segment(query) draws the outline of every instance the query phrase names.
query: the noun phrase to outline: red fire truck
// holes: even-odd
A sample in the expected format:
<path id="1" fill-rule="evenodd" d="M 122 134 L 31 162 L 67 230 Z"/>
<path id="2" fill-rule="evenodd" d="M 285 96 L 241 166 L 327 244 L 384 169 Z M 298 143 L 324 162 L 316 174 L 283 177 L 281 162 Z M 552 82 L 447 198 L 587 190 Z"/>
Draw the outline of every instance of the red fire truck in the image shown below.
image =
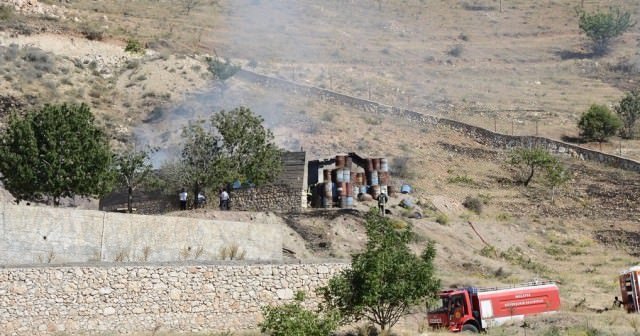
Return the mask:
<path id="1" fill-rule="evenodd" d="M 458 289 L 444 290 L 439 295 L 441 305 L 438 309 L 428 312 L 428 325 L 433 328 L 444 328 L 454 332 L 464 331 L 477 332 L 499 325 L 511 320 L 521 320 L 530 315 L 557 311 L 560 306 L 559 288 L 552 282 L 542 282 L 539 281 L 502 288 L 477 288 L 473 287 Z"/>
<path id="2" fill-rule="evenodd" d="M 640 313 L 640 266 L 636 266 L 620 273 L 619 280 L 623 306 L 628 313 Z"/>

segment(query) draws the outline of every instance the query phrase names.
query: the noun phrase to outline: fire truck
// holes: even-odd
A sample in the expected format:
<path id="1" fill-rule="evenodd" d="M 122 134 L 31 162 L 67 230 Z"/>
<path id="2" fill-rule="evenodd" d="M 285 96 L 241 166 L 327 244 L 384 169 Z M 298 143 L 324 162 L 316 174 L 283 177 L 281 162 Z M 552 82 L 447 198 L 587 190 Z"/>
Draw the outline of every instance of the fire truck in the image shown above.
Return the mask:
<path id="1" fill-rule="evenodd" d="M 636 266 L 620 273 L 619 279 L 622 305 L 628 313 L 640 313 L 640 266 Z"/>
<path id="2" fill-rule="evenodd" d="M 430 327 L 437 329 L 442 328 L 454 332 L 466 331 L 471 332 L 479 332 L 512 320 L 522 320 L 526 316 L 557 311 L 560 306 L 559 288 L 552 282 L 544 281 L 538 281 L 529 283 L 499 288 L 480 288 L 472 287 L 446 290 L 439 293 L 440 307 L 429 312 L 427 318 Z"/>

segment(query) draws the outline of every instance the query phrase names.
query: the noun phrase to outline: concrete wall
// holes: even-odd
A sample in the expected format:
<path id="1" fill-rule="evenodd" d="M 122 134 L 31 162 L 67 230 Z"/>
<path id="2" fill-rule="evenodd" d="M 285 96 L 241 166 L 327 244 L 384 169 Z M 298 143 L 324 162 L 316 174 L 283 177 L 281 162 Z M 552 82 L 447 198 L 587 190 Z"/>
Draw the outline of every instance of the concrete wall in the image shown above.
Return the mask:
<path id="1" fill-rule="evenodd" d="M 575 145 L 552 139 L 532 136 L 514 136 L 493 132 L 489 130 L 450 119 L 442 118 L 408 110 L 398 108 L 316 87 L 300 85 L 292 82 L 255 73 L 243 69 L 236 74 L 238 78 L 265 86 L 284 90 L 298 94 L 315 97 L 319 99 L 348 106 L 368 112 L 390 115 L 403 118 L 420 125 L 444 125 L 462 132 L 485 144 L 503 148 L 508 148 L 516 146 L 526 146 L 541 145 L 556 153 L 572 155 L 582 159 L 596 162 L 627 170 L 640 172 L 640 162 L 588 149 Z"/>
<path id="2" fill-rule="evenodd" d="M 238 255 L 244 253 L 244 260 L 273 260 L 277 261 L 282 259 L 282 232 L 279 226 L 268 223 L 248 223 L 197 219 L 178 217 L 133 215 L 95 211 L 11 205 L 7 203 L 0 203 L 0 265 L 40 263 L 58 263 L 100 261 L 156 261 L 163 262 L 185 260 L 218 260 L 222 249 L 237 246 L 239 250 Z"/>
<path id="3" fill-rule="evenodd" d="M 266 305 L 290 302 L 295 292 L 303 289 L 309 296 L 309 305 L 317 304 L 315 289 L 326 284 L 328 280 L 349 265 L 342 263 L 322 263 L 318 264 L 226 264 L 120 265 L 82 265 L 66 267 L 40 267 L 0 268 L 0 335 L 48 335 L 57 333 L 72 334 L 94 334 L 108 332 L 123 334 L 159 331 L 204 332 L 217 332 L 254 328 L 261 319 L 260 308 Z"/>

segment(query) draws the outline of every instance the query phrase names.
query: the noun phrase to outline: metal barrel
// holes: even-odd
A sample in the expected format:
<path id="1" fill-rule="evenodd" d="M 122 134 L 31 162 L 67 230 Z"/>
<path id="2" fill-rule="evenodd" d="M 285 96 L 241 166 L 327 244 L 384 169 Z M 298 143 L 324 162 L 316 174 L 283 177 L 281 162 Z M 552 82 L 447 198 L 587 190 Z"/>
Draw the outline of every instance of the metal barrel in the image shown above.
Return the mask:
<path id="1" fill-rule="evenodd" d="M 365 171 L 369 172 L 372 171 L 373 171 L 373 164 L 372 159 L 368 158 L 366 160 Z"/>
<path id="2" fill-rule="evenodd" d="M 340 208 L 347 208 L 347 197 L 345 196 L 340 199 Z"/>
<path id="3" fill-rule="evenodd" d="M 371 171 L 370 174 L 369 183 L 371 186 L 380 184 L 379 183 L 379 179 L 378 172 L 376 171 Z"/>
<path id="4" fill-rule="evenodd" d="M 364 185 L 360 186 L 360 188 L 359 193 L 366 194 L 367 192 L 367 186 L 365 185 Z"/>
<path id="5" fill-rule="evenodd" d="M 338 184 L 338 190 L 339 194 L 341 197 L 346 196 L 348 191 L 347 190 L 347 184 L 346 182 L 342 182 Z"/>
<path id="6" fill-rule="evenodd" d="M 374 171 L 378 171 L 380 168 L 380 159 L 376 158 L 372 159 L 372 166 Z"/>
<path id="7" fill-rule="evenodd" d="M 357 185 L 352 185 L 352 194 L 351 194 L 352 196 L 355 195 L 357 196 L 361 191 L 361 187 Z M 366 188 L 365 191 L 366 193 Z"/>
<path id="8" fill-rule="evenodd" d="M 345 167 L 351 169 L 353 164 L 353 161 L 351 157 L 347 155 L 345 163 Z"/>
<path id="9" fill-rule="evenodd" d="M 348 182 L 346 183 L 345 184 L 346 196 L 351 196 L 353 195 L 353 191 L 352 184 Z"/>
<path id="10" fill-rule="evenodd" d="M 330 208 L 331 206 L 331 202 L 330 198 L 324 197 L 322 197 L 321 200 L 321 204 L 322 208 Z"/>
<path id="11" fill-rule="evenodd" d="M 392 185 L 388 185 L 387 187 L 388 195 L 393 195 L 397 193 L 397 188 Z"/>
<path id="12" fill-rule="evenodd" d="M 340 183 L 344 182 L 344 174 L 343 176 L 342 168 L 338 168 L 334 170 L 335 180 L 336 183 Z"/>
<path id="13" fill-rule="evenodd" d="M 333 198 L 333 183 L 329 182 L 325 182 L 324 185 L 324 197 L 330 200 L 334 199 Z"/>
<path id="14" fill-rule="evenodd" d="M 390 176 L 389 172 L 380 172 L 379 175 L 380 184 L 384 185 L 388 185 L 390 181 Z"/>
<path id="15" fill-rule="evenodd" d="M 380 186 L 378 185 L 372 185 L 370 189 L 370 192 L 373 198 L 376 199 L 377 199 L 380 194 Z"/>
<path id="16" fill-rule="evenodd" d="M 380 158 L 380 171 L 383 172 L 388 172 L 389 170 L 388 160 L 385 158 Z"/>
<path id="17" fill-rule="evenodd" d="M 341 168 L 345 167 L 346 159 L 347 158 L 343 155 L 337 155 L 335 159 L 337 168 Z"/>
<path id="18" fill-rule="evenodd" d="M 323 182 L 330 182 L 332 181 L 331 176 L 331 170 L 329 169 L 324 169 L 323 172 Z"/>
<path id="19" fill-rule="evenodd" d="M 380 193 L 384 193 L 384 194 L 388 195 L 388 186 L 386 185 L 380 185 Z"/>
<path id="20" fill-rule="evenodd" d="M 357 173 L 353 171 L 350 171 L 350 182 L 353 184 L 359 184 L 358 181 Z"/>
<path id="21" fill-rule="evenodd" d="M 357 184 L 361 185 L 365 185 L 365 173 L 357 173 L 356 178 Z"/>
<path id="22" fill-rule="evenodd" d="M 346 202 L 347 208 L 349 208 L 353 207 L 354 203 L 354 198 L 353 196 L 349 196 L 346 198 Z"/>
<path id="23" fill-rule="evenodd" d="M 348 168 L 344 168 L 342 171 L 343 175 L 343 181 L 346 182 L 351 182 L 351 173 L 349 169 Z"/>

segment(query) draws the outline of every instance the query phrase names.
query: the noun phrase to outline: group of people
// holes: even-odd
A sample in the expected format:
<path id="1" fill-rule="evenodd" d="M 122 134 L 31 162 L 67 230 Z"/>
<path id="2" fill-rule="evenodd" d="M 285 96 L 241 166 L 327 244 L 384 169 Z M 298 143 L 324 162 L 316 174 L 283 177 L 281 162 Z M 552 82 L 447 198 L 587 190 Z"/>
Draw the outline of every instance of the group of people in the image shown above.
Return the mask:
<path id="1" fill-rule="evenodd" d="M 219 196 L 219 206 L 221 210 L 229 210 L 230 208 L 229 206 L 230 196 L 226 189 L 221 189 Z M 182 210 L 186 210 L 187 208 L 188 194 L 185 188 L 182 188 L 179 194 L 180 208 Z M 197 207 L 203 207 L 206 203 L 206 197 L 203 191 L 200 191 L 197 196 L 195 200 Z"/>

